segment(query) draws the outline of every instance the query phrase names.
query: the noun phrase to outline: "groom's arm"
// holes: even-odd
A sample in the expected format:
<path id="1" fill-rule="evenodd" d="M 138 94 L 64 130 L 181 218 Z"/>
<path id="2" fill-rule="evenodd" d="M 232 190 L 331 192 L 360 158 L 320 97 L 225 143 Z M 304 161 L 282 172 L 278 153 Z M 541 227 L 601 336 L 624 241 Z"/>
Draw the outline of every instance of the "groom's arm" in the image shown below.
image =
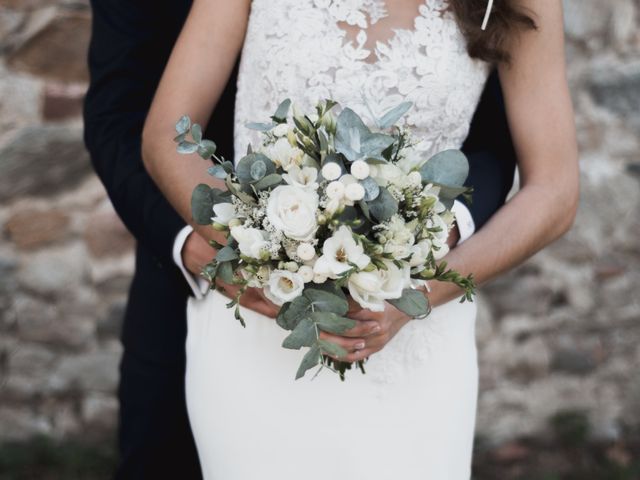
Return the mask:
<path id="1" fill-rule="evenodd" d="M 474 222 L 476 230 L 480 229 L 489 219 L 505 202 L 507 196 L 513 184 L 516 162 L 516 157 L 507 120 L 502 92 L 497 73 L 493 72 L 489 79 L 472 122 L 470 132 L 463 149 L 469 159 L 470 169 L 467 185 L 473 187 L 472 203 L 468 207 Z"/>
<path id="2" fill-rule="evenodd" d="M 141 134 L 148 109 L 165 64 L 182 22 L 173 18 L 173 26 L 152 8 L 144 8 L 144 2 L 127 0 L 92 0 L 93 18 L 92 36 L 89 52 L 89 67 L 92 81 L 84 105 L 85 139 L 96 172 L 102 181 L 117 212 L 139 243 L 152 252 L 158 261 L 165 265 L 172 265 L 172 251 L 176 235 L 186 224 L 162 195 L 144 168 L 141 157 Z M 187 14 L 176 7 L 174 14 L 179 17 Z"/>

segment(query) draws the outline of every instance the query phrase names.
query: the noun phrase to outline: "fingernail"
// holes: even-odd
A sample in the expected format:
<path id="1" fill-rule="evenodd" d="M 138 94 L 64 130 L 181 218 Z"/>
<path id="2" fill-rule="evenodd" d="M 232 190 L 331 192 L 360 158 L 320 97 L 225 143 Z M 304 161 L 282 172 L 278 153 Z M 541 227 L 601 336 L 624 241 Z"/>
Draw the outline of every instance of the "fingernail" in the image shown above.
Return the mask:
<path id="1" fill-rule="evenodd" d="M 365 345 L 365 343 L 364 342 L 360 342 L 355 344 L 355 349 L 358 350 L 364 349 Z"/>
<path id="2" fill-rule="evenodd" d="M 378 324 L 376 324 L 372 329 L 371 331 L 375 333 L 375 332 L 379 332 L 381 330 L 381 326 Z"/>

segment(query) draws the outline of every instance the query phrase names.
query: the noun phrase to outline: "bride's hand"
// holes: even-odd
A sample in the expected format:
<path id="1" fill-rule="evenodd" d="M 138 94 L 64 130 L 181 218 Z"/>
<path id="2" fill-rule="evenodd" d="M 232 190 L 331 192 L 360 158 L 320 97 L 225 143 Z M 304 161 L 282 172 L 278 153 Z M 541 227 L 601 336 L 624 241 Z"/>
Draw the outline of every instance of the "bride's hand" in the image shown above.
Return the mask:
<path id="1" fill-rule="evenodd" d="M 337 359 L 348 362 L 355 362 L 363 359 L 383 349 L 386 345 L 411 318 L 388 303 L 384 312 L 373 312 L 367 309 L 363 309 L 350 300 L 351 307 L 347 316 L 357 321 L 357 326 L 340 336 L 322 332 L 321 337 L 344 348 L 349 352 L 347 356 Z"/>
<path id="2" fill-rule="evenodd" d="M 212 260 L 215 256 L 216 252 L 203 237 L 196 232 L 192 232 L 187 238 L 183 247 L 182 254 L 183 263 L 188 270 L 195 275 L 199 276 L 204 266 Z M 264 295 L 261 289 L 253 288 L 248 288 L 240 299 L 240 304 L 245 307 L 272 318 L 275 318 L 280 308 L 268 300 Z M 233 299 L 239 288 L 238 286 L 217 282 L 217 286 L 221 289 L 223 294 Z"/>

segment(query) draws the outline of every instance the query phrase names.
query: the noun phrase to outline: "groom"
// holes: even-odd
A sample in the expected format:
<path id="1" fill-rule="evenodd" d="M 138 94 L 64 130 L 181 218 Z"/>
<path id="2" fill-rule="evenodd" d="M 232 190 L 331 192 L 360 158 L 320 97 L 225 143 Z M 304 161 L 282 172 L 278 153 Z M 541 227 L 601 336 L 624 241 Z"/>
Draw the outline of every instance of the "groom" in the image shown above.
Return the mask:
<path id="1" fill-rule="evenodd" d="M 89 55 L 91 82 L 85 105 L 85 140 L 96 171 L 102 181 L 117 212 L 137 240 L 136 271 L 131 285 L 122 334 L 124 353 L 121 364 L 119 445 L 120 457 L 117 479 L 151 479 L 174 478 L 184 480 L 200 478 L 200 468 L 186 412 L 184 387 L 186 320 L 186 301 L 190 294 L 199 294 L 193 279 L 200 265 L 210 259 L 211 248 L 187 227 L 156 187 L 144 168 L 141 159 L 141 133 L 149 106 L 167 60 L 190 6 L 190 0 L 93 0 L 93 32 Z M 494 75 L 488 84 L 464 149 L 469 157 L 471 169 L 468 183 L 475 188 L 474 200 L 468 211 L 460 205 L 457 212 L 459 227 L 463 237 L 482 226 L 503 203 L 512 183 L 515 157 L 509 135 L 497 80 Z M 219 149 L 228 158 L 233 158 L 232 144 L 235 79 L 234 73 L 211 119 Z M 217 52 L 202 52 L 202 55 L 213 55 Z"/>

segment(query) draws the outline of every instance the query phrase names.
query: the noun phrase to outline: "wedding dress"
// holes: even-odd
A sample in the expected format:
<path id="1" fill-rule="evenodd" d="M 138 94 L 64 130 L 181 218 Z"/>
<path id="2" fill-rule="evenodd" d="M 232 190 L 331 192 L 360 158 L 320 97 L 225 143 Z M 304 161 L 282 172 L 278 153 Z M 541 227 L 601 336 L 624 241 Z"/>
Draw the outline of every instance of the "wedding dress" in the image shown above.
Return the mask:
<path id="1" fill-rule="evenodd" d="M 344 382 L 327 369 L 312 380 L 313 370 L 300 380 L 293 380 L 303 352 L 280 347 L 287 333 L 268 318 L 245 309 L 246 328 L 242 328 L 225 305 L 229 299 L 212 290 L 201 301 L 191 297 L 188 304 L 187 372 L 186 382 L 188 410 L 204 476 L 208 480 L 343 480 L 456 480 L 469 479 L 477 393 L 477 365 L 475 339 L 476 304 L 453 301 L 433 309 L 428 319 L 411 321 L 379 352 L 366 362 L 366 374 L 351 369 Z M 301 111 L 311 111 L 319 99 L 332 98 L 370 120 L 406 99 L 415 104 L 403 120 L 421 140 L 418 147 L 430 153 L 462 146 L 489 71 L 488 64 L 469 58 L 463 37 L 445 0 L 424 0 L 410 25 L 388 25 L 393 16 L 382 0 L 253 0 L 239 72 L 235 122 L 235 147 L 239 159 L 256 136 L 243 126 L 250 121 L 266 121 L 283 99 L 291 98 Z"/>

